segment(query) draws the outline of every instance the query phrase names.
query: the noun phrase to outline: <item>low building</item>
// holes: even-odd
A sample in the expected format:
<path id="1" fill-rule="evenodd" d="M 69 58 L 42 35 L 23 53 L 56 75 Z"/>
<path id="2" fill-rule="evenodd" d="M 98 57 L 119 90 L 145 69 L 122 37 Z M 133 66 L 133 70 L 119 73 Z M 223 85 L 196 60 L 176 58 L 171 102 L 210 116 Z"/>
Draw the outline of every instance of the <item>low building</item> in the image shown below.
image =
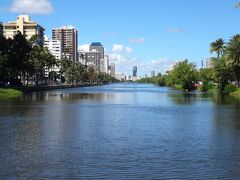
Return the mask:
<path id="1" fill-rule="evenodd" d="M 125 77 L 124 73 L 117 73 L 116 75 L 115 73 L 115 78 L 120 81 L 125 81 L 126 79 L 126 75 Z"/>
<path id="2" fill-rule="evenodd" d="M 38 44 L 43 45 L 44 43 L 44 33 L 45 29 L 41 26 L 35 22 L 30 20 L 30 16 L 28 15 L 19 15 L 16 20 L 17 21 L 10 21 L 7 23 L 3 25 L 4 36 L 8 39 L 9 38 L 11 38 L 12 39 L 15 35 L 19 31 L 25 36 L 28 41 L 32 36 L 37 35 L 39 40 Z"/>

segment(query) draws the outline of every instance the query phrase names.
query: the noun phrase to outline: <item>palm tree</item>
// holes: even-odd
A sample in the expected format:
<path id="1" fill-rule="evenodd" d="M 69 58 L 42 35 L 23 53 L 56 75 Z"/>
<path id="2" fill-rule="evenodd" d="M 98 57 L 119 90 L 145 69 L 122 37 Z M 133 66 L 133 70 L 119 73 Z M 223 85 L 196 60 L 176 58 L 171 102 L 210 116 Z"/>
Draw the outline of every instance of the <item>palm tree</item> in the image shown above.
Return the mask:
<path id="1" fill-rule="evenodd" d="M 240 72 L 240 34 L 238 34 L 232 37 L 227 45 L 227 55 L 226 53 L 227 58 L 227 62 L 232 68 L 233 66 L 234 73 L 236 77 L 238 86 L 239 88 Z"/>
<path id="2" fill-rule="evenodd" d="M 211 53 L 215 52 L 217 53 L 217 57 L 219 61 L 220 59 L 220 55 L 224 55 L 223 54 L 225 48 L 224 44 L 225 44 L 224 40 L 221 38 L 218 39 L 210 44 L 210 51 Z"/>

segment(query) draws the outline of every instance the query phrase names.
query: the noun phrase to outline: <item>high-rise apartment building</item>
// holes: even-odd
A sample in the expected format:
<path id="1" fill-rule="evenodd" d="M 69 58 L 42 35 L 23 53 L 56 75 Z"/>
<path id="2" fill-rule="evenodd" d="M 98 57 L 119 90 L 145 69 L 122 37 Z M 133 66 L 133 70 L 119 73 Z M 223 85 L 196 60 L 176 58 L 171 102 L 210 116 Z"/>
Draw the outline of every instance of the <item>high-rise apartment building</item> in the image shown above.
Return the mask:
<path id="1" fill-rule="evenodd" d="M 86 52 L 86 64 L 88 67 L 92 67 L 98 70 L 100 70 L 100 52 L 96 51 L 89 51 L 91 52 Z"/>
<path id="2" fill-rule="evenodd" d="M 109 74 L 109 56 L 107 55 L 105 55 L 104 62 L 105 62 L 104 65 L 105 73 L 108 74 Z"/>
<path id="3" fill-rule="evenodd" d="M 48 49 L 51 53 L 57 60 L 61 60 L 62 54 L 62 46 L 61 41 L 57 40 L 50 40 L 47 38 L 45 38 L 44 45 L 44 47 L 48 48 Z"/>
<path id="4" fill-rule="evenodd" d="M 57 60 L 61 60 L 62 54 L 62 48 L 61 41 L 57 40 L 50 40 L 47 38 L 46 37 L 44 43 L 44 47 L 46 47 L 50 52 Z M 49 74 L 49 72 L 53 71 L 57 73 L 59 73 L 59 72 L 61 68 L 61 66 L 58 66 L 56 65 L 52 67 L 53 68 L 47 69 L 45 71 L 45 76 L 47 77 Z"/>
<path id="5" fill-rule="evenodd" d="M 134 66 L 133 69 L 133 77 L 137 77 L 137 66 Z"/>
<path id="6" fill-rule="evenodd" d="M 112 63 L 110 65 L 110 75 L 113 77 L 115 77 L 115 65 L 116 64 Z"/>
<path id="7" fill-rule="evenodd" d="M 155 70 L 151 71 L 151 77 L 155 77 L 155 71 L 153 71 Z"/>
<path id="8" fill-rule="evenodd" d="M 100 59 L 104 59 L 104 49 L 103 45 L 99 42 L 94 42 L 90 45 L 89 50 L 90 51 L 96 51 L 100 53 Z"/>
<path id="9" fill-rule="evenodd" d="M 3 36 L 3 25 L 1 21 L 0 24 L 0 35 Z"/>
<path id="10" fill-rule="evenodd" d="M 54 28 L 52 31 L 52 38 L 53 40 L 57 40 L 61 41 L 62 46 L 62 50 L 63 54 L 67 55 L 72 61 L 77 61 L 78 59 L 78 33 L 76 28 L 72 26 L 64 26 L 60 28 Z"/>
<path id="11" fill-rule="evenodd" d="M 41 45 L 43 45 L 44 41 L 44 33 L 45 29 L 41 26 L 35 22 L 30 20 L 30 16 L 28 15 L 19 15 L 16 21 L 11 21 L 3 25 L 3 29 L 5 37 L 8 38 L 13 38 L 15 34 L 19 31 L 24 35 L 28 41 L 32 36 L 37 35 L 39 39 L 39 42 L 37 42 Z"/>

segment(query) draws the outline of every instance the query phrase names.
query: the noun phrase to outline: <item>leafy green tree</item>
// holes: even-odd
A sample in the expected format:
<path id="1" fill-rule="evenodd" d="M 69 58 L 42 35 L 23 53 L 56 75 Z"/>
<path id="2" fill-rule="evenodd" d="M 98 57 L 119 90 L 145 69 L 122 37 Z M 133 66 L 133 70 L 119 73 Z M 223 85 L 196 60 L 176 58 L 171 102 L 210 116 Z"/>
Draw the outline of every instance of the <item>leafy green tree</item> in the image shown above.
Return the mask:
<path id="1" fill-rule="evenodd" d="M 233 76 L 231 67 L 227 66 L 226 60 L 227 59 L 223 58 L 219 61 L 218 59 L 215 63 L 215 73 L 216 81 L 218 84 L 219 89 L 222 93 L 223 92 L 225 87 L 229 84 L 229 81 L 233 80 Z"/>
<path id="2" fill-rule="evenodd" d="M 195 88 L 194 85 L 195 83 L 198 79 L 198 73 L 194 64 L 190 63 L 188 63 L 188 60 L 184 60 L 186 61 L 180 62 L 178 63 L 170 73 L 171 81 L 172 81 L 171 83 L 175 85 L 180 85 L 185 89 L 190 91 L 194 89 Z"/>

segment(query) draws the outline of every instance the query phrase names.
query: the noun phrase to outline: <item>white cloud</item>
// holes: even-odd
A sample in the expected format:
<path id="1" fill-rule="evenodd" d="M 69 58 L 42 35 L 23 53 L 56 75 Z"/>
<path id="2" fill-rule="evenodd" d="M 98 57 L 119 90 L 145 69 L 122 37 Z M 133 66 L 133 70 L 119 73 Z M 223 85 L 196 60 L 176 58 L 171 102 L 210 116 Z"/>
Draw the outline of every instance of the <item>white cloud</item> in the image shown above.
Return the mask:
<path id="1" fill-rule="evenodd" d="M 133 51 L 134 50 L 130 47 L 125 47 L 125 52 L 128 53 L 132 53 Z"/>
<path id="2" fill-rule="evenodd" d="M 53 10 L 53 8 L 51 4 L 50 0 L 14 0 L 10 8 L 11 13 L 12 12 L 19 13 L 36 14 L 48 14 L 52 12 Z"/>
<path id="3" fill-rule="evenodd" d="M 124 45 L 118 44 L 113 44 L 112 52 L 115 53 L 121 53 L 124 49 Z"/>
<path id="4" fill-rule="evenodd" d="M 165 31 L 173 33 L 183 32 L 185 30 L 183 28 L 177 27 L 167 27 L 165 30 Z"/>
<path id="5" fill-rule="evenodd" d="M 146 41 L 146 39 L 142 37 L 138 38 L 133 38 L 129 39 L 129 42 L 134 43 L 145 43 Z"/>
<path id="6" fill-rule="evenodd" d="M 82 45 L 81 45 L 77 48 L 80 50 L 84 50 L 82 51 L 88 52 L 89 50 L 89 48 L 90 44 L 84 44 Z"/>

